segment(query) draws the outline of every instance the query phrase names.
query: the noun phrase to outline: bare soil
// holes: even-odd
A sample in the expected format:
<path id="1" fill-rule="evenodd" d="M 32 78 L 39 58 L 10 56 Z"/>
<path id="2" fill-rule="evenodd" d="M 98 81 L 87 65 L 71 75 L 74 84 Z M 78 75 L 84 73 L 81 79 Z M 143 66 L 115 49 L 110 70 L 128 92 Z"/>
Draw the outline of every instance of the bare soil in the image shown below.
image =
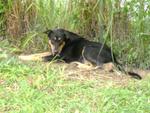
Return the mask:
<path id="1" fill-rule="evenodd" d="M 71 64 L 63 63 L 52 63 L 51 65 L 54 69 L 56 65 L 56 69 L 57 68 L 60 66 L 63 67 L 64 71 L 64 75 L 66 76 L 66 79 L 73 80 L 78 80 L 82 81 L 93 80 L 98 82 L 98 85 L 107 86 L 107 85 L 122 86 L 127 86 L 128 84 L 129 83 L 133 81 L 133 82 L 137 82 L 141 80 L 137 80 L 121 72 L 114 68 L 113 70 L 107 70 L 107 66 L 106 65 L 110 65 L 108 64 L 107 64 L 104 66 L 99 68 L 97 68 L 93 66 L 87 66 L 86 64 L 82 64 L 86 66 L 84 67 L 83 65 L 81 68 L 80 64 L 76 64 L 76 62 L 74 63 L 69 63 Z M 142 79 L 146 79 L 149 75 L 150 77 L 150 71 L 146 70 L 134 69 L 133 71 L 141 75 Z"/>
<path id="2" fill-rule="evenodd" d="M 116 68 L 115 70 L 115 66 L 111 63 L 106 64 L 101 67 L 97 67 L 86 64 L 82 64 L 78 62 L 73 62 L 69 64 L 62 62 L 56 63 L 57 62 L 53 63 L 43 63 L 43 65 L 48 65 L 53 68 L 55 68 L 62 67 L 63 71 L 63 73 L 65 76 L 67 80 L 78 80 L 83 81 L 88 80 L 93 81 L 91 80 L 97 81 L 99 85 L 103 85 L 103 86 L 107 85 L 122 86 L 127 86 L 130 81 L 136 82 L 140 80 L 136 80 L 125 74 L 119 71 L 118 72 Z M 23 55 L 19 56 L 19 59 L 27 61 L 37 61 L 35 60 L 41 61 L 41 57 L 49 54 L 51 53 L 46 52 L 45 53 L 41 53 L 29 55 Z M 133 69 L 131 70 L 139 74 L 144 79 L 146 79 L 149 75 L 150 77 L 150 70 L 143 70 L 137 69 Z"/>

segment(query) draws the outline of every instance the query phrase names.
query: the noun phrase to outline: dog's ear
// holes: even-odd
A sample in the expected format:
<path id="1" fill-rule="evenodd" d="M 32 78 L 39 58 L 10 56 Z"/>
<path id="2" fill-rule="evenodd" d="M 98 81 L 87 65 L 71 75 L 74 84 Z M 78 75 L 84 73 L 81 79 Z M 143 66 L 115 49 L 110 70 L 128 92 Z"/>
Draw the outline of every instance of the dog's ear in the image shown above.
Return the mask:
<path id="1" fill-rule="evenodd" d="M 42 33 L 48 34 L 47 35 L 52 33 L 54 31 L 50 30 L 47 30 Z"/>
<path id="2" fill-rule="evenodd" d="M 78 36 L 76 34 L 69 31 L 66 31 L 65 29 L 64 34 L 65 38 L 68 40 L 73 40 L 71 41 L 78 39 Z"/>
<path id="3" fill-rule="evenodd" d="M 64 35 L 64 36 L 66 39 L 70 39 L 69 34 L 67 31 L 63 31 Z"/>
<path id="4" fill-rule="evenodd" d="M 55 29 L 56 32 L 62 36 L 60 37 L 66 38 L 64 39 L 69 39 L 68 35 L 70 35 L 67 33 L 69 32 L 64 29 L 58 28 L 60 29 Z"/>

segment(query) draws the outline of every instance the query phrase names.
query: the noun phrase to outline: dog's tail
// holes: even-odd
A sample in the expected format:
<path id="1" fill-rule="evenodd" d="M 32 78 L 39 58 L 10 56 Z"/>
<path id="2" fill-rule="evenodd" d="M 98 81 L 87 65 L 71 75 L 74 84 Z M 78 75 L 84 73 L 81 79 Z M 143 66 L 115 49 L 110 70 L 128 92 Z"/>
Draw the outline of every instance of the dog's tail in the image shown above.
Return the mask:
<path id="1" fill-rule="evenodd" d="M 123 65 L 116 60 L 115 59 L 115 63 L 117 67 L 119 70 L 120 71 L 132 77 L 133 78 L 140 80 L 143 78 L 137 73 L 129 71 L 126 71 Z"/>

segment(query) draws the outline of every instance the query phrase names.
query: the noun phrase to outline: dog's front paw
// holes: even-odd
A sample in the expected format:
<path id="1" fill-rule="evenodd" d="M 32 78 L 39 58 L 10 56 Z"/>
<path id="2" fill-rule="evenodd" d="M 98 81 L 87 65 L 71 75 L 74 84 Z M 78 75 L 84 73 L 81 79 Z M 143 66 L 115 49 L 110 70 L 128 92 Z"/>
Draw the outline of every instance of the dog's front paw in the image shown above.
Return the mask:
<path id="1" fill-rule="evenodd" d="M 51 56 L 44 56 L 43 58 L 42 56 L 42 61 L 45 62 L 51 61 Z"/>

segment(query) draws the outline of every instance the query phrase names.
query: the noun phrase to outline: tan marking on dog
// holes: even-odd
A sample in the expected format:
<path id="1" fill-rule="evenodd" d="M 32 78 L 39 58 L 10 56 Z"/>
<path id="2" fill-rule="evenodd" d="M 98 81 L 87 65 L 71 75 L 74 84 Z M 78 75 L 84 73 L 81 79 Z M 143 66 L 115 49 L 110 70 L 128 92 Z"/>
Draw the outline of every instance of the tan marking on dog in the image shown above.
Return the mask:
<path id="1" fill-rule="evenodd" d="M 22 55 L 18 56 L 19 59 L 27 61 L 42 61 L 42 57 L 47 56 L 51 54 L 50 52 L 43 52 L 45 53 L 40 53 L 28 55 Z"/>
<path id="2" fill-rule="evenodd" d="M 50 40 L 48 41 L 51 49 L 52 54 L 54 55 L 54 51 L 55 47 L 53 45 Z"/>
<path id="3" fill-rule="evenodd" d="M 63 41 L 59 48 L 59 53 L 60 53 L 65 45 L 65 42 Z"/>
<path id="4" fill-rule="evenodd" d="M 94 69 L 94 66 L 93 65 L 89 65 L 85 64 L 75 61 L 70 63 L 72 64 L 76 64 L 76 67 L 84 69 Z"/>
<path id="5" fill-rule="evenodd" d="M 85 46 L 82 51 L 82 55 L 84 64 L 91 66 L 93 66 L 93 65 L 90 61 L 86 60 L 86 58 L 84 56 Z"/>
<path id="6" fill-rule="evenodd" d="M 109 72 L 113 72 L 115 68 L 114 64 L 111 62 L 109 63 L 103 64 L 103 66 L 104 70 Z"/>
<path id="7" fill-rule="evenodd" d="M 55 52 L 55 47 L 51 42 L 49 39 L 49 44 L 51 48 L 52 54 L 54 55 L 55 54 L 54 50 Z M 58 53 L 60 53 L 65 45 L 65 44 L 64 40 L 61 45 L 60 45 L 58 49 Z"/>

